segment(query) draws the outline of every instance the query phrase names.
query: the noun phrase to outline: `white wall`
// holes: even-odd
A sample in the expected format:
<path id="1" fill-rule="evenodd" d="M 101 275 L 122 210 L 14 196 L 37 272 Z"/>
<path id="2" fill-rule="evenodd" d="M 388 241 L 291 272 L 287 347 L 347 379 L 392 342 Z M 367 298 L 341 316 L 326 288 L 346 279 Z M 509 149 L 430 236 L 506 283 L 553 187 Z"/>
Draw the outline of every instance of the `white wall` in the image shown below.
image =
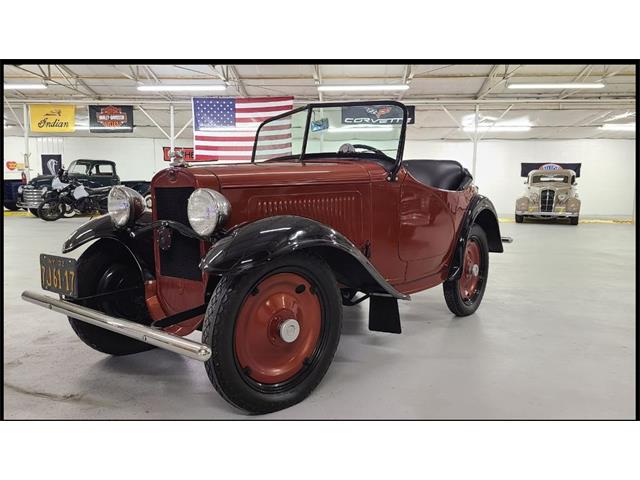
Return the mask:
<path id="1" fill-rule="evenodd" d="M 500 214 L 513 215 L 515 199 L 525 191 L 524 179 L 520 177 L 520 163 L 558 162 L 563 163 L 582 163 L 581 176 L 577 181 L 579 195 L 582 202 L 581 211 L 582 215 L 605 216 L 631 216 L 633 212 L 633 201 L 635 193 L 635 172 L 636 164 L 634 140 L 586 139 L 582 140 L 521 140 L 481 141 L 478 147 L 475 181 L 481 193 L 489 197 Z M 473 152 L 472 144 L 468 141 L 409 141 L 405 150 L 405 158 L 457 159 L 471 171 Z"/>
<path id="2" fill-rule="evenodd" d="M 583 215 L 604 216 L 632 216 L 635 189 L 635 140 L 591 139 L 587 140 L 545 140 L 483 141 L 479 144 L 476 181 L 481 193 L 488 196 L 494 203 L 500 215 L 513 215 L 515 199 L 524 191 L 523 179 L 519 175 L 521 162 L 559 162 L 582 163 L 581 177 L 577 180 Z M 30 138 L 32 176 L 40 172 L 40 153 L 62 153 L 65 165 L 78 158 L 106 159 L 116 161 L 119 175 L 124 180 L 149 179 L 158 171 L 168 166 L 168 162 L 163 162 L 162 147 L 169 144 L 168 140 L 145 138 L 111 138 L 66 137 L 52 141 Z M 424 141 L 408 140 L 405 149 L 405 158 L 456 159 L 471 171 L 472 155 L 472 144 L 468 141 Z M 4 162 L 11 161 L 22 162 L 24 146 L 22 137 L 4 137 Z M 179 139 L 175 146 L 191 146 L 191 141 Z M 19 178 L 19 174 L 15 173 L 7 178 Z"/>

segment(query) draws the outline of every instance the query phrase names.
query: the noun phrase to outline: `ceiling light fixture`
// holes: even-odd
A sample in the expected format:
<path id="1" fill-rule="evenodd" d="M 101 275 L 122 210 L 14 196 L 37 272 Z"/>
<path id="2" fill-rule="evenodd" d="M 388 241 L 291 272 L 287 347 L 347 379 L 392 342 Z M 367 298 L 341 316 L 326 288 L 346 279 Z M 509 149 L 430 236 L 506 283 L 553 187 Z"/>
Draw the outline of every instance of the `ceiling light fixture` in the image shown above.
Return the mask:
<path id="1" fill-rule="evenodd" d="M 218 85 L 139 85 L 137 88 L 138 91 L 161 92 L 193 91 L 224 91 L 227 87 L 224 85 L 216 84 Z"/>
<path id="2" fill-rule="evenodd" d="M 483 133 L 486 132 L 525 132 L 531 130 L 531 126 L 502 125 L 491 126 L 483 125 L 479 125 L 477 128 L 477 132 Z M 472 133 L 476 132 L 475 126 L 466 126 L 462 128 L 464 132 Z"/>
<path id="3" fill-rule="evenodd" d="M 5 90 L 38 90 L 45 89 L 48 87 L 44 83 L 38 84 L 9 84 L 5 83 L 2 88 Z"/>
<path id="4" fill-rule="evenodd" d="M 506 88 L 513 89 L 530 89 L 534 90 L 547 89 L 561 90 L 566 89 L 597 89 L 604 88 L 606 85 L 600 82 L 582 83 L 574 82 L 576 83 L 508 83 Z"/>
<path id="5" fill-rule="evenodd" d="M 331 127 L 326 131 L 333 133 L 339 133 L 362 132 L 389 132 L 394 130 L 394 126 L 375 126 L 370 126 L 348 127 Z"/>
<path id="6" fill-rule="evenodd" d="M 378 85 L 319 85 L 317 88 L 319 92 L 337 92 L 360 91 L 404 91 L 410 88 L 408 84 L 380 84 Z"/>
<path id="7" fill-rule="evenodd" d="M 635 131 L 636 127 L 636 123 L 628 123 L 626 124 L 604 124 L 600 127 L 598 127 L 602 130 L 611 131 Z"/>

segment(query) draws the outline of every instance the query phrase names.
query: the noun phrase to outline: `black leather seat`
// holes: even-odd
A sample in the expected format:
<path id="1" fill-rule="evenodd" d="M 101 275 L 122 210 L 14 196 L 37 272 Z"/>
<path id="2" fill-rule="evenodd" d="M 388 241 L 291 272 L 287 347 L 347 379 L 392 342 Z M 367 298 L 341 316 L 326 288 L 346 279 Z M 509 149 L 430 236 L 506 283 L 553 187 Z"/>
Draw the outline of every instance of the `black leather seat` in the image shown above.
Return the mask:
<path id="1" fill-rule="evenodd" d="M 408 172 L 418 181 L 424 185 L 444 190 L 450 190 L 454 191 L 463 189 L 470 184 L 473 178 L 467 169 L 462 166 L 459 162 L 451 160 L 404 160 L 403 165 Z"/>

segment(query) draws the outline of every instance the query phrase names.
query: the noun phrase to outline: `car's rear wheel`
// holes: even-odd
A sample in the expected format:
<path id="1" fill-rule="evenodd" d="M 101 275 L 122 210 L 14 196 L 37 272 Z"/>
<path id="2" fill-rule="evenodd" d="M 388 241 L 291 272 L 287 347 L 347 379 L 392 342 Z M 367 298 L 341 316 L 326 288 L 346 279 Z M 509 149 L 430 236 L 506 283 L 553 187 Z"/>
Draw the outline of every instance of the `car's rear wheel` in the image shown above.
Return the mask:
<path id="1" fill-rule="evenodd" d="M 300 253 L 277 259 L 244 274 L 224 276 L 218 284 L 208 307 L 204 322 L 203 342 L 212 348 L 212 357 L 205 364 L 210 380 L 218 392 L 231 404 L 250 413 L 263 414 L 283 409 L 300 402 L 310 394 L 324 376 L 332 360 L 339 341 L 342 315 L 341 300 L 333 273 L 324 261 L 312 255 Z"/>
<path id="2" fill-rule="evenodd" d="M 517 223 L 523 223 L 524 217 L 525 216 L 516 214 L 515 217 L 516 224 Z"/>
<path id="3" fill-rule="evenodd" d="M 489 264 L 488 244 L 485 232 L 480 225 L 474 224 L 470 230 L 466 243 L 461 272 L 458 279 L 447 281 L 443 283 L 444 294 L 447 305 L 451 312 L 458 316 L 467 316 L 475 312 L 481 303 L 487 283 Z"/>

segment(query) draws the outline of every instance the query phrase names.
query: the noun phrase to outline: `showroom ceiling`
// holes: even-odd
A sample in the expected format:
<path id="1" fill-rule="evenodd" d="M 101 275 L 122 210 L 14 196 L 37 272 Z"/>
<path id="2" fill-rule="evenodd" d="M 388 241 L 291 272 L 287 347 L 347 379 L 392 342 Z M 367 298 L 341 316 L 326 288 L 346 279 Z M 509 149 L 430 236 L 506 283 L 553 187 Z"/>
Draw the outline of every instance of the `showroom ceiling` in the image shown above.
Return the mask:
<path id="1" fill-rule="evenodd" d="M 174 103 L 176 110 L 176 122 L 180 127 L 190 119 L 190 97 L 199 95 L 270 96 L 294 95 L 296 102 L 367 99 L 376 98 L 397 99 L 416 107 L 416 124 L 409 129 L 409 139 L 468 139 L 466 131 L 473 122 L 477 104 L 480 124 L 488 126 L 483 138 L 519 139 L 532 138 L 635 138 L 635 132 L 603 129 L 604 124 L 635 124 L 636 65 L 491 65 L 421 65 L 88 65 L 4 65 L 4 84 L 46 83 L 47 88 L 40 90 L 4 90 L 5 134 L 19 134 L 14 114 L 21 120 L 21 103 L 57 101 L 74 102 L 78 104 L 115 102 L 141 105 L 153 113 L 154 118 L 162 127 L 169 124 L 168 105 Z M 407 90 L 389 92 L 319 91 L 319 86 L 351 86 L 356 85 L 409 85 Z M 138 87 L 170 86 L 218 85 L 222 90 L 215 92 L 171 92 L 141 91 Z M 149 120 L 136 111 L 136 136 L 162 136 Z M 580 84 L 604 84 L 601 88 L 577 89 Z M 548 84 L 571 83 L 562 88 L 549 88 Z M 185 138 L 192 136 L 189 128 L 181 134 Z M 72 135 L 89 135 L 85 131 Z M 83 109 L 78 109 L 78 116 L 82 116 Z"/>

